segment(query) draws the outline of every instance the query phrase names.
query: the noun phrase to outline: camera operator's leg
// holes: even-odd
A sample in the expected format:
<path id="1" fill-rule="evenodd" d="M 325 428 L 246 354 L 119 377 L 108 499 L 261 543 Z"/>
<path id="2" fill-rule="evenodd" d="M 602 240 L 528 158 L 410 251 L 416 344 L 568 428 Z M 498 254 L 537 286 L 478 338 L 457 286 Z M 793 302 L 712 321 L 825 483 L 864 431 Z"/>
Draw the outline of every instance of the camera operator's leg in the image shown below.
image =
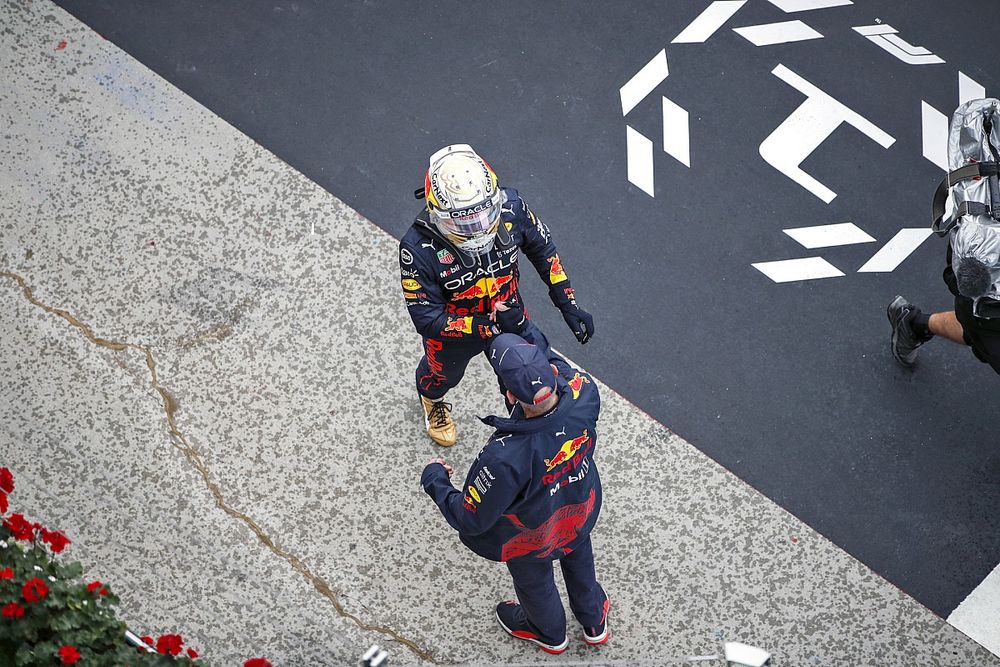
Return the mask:
<path id="1" fill-rule="evenodd" d="M 966 345 L 967 343 L 964 336 L 964 329 L 962 325 L 958 320 L 954 311 L 946 311 L 948 312 L 934 313 L 929 316 L 927 327 L 931 334 L 941 336 L 957 344 Z"/>

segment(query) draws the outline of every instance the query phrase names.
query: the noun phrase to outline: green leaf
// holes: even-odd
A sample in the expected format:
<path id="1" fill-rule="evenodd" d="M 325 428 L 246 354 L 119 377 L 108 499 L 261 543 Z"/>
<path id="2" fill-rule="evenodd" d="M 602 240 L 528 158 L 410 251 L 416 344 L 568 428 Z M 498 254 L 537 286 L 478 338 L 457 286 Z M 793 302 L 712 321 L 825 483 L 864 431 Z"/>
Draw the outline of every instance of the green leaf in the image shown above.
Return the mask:
<path id="1" fill-rule="evenodd" d="M 77 579 L 83 575 L 83 568 L 80 562 L 74 560 L 74 562 L 64 565 L 59 566 L 57 576 L 67 579 Z"/>

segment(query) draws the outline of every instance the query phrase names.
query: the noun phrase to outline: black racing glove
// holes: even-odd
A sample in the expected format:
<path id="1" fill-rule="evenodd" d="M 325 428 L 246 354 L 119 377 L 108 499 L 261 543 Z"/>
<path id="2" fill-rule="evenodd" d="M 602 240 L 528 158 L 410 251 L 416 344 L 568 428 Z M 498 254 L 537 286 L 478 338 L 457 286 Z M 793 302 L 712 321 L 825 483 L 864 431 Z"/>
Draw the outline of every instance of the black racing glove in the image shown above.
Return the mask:
<path id="1" fill-rule="evenodd" d="M 509 333 L 519 334 L 523 332 L 527 325 L 527 319 L 521 306 L 515 305 L 508 305 L 506 310 L 502 311 L 498 309 L 495 314 L 496 322 L 502 332 Z"/>
<path id="2" fill-rule="evenodd" d="M 594 332 L 594 324 L 593 317 L 586 311 L 576 306 L 575 301 L 562 305 L 560 308 L 563 318 L 580 343 L 585 344 L 590 340 Z"/>

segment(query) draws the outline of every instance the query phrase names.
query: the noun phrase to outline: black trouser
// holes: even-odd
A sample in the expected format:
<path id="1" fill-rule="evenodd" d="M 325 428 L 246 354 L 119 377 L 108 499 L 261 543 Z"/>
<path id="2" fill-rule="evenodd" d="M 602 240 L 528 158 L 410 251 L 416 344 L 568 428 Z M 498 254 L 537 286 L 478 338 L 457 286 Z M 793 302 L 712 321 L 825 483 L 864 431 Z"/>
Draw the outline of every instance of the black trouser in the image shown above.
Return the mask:
<path id="1" fill-rule="evenodd" d="M 963 328 L 963 337 L 966 343 L 972 350 L 977 359 L 990 365 L 1000 375 L 1000 331 L 985 326 L 980 318 L 976 318 L 973 314 L 971 300 L 967 299 L 956 298 L 955 309 L 956 317 Z M 986 322 L 994 322 L 994 320 L 986 320 Z"/>
<path id="2" fill-rule="evenodd" d="M 530 623 L 543 639 L 558 644 L 566 637 L 566 615 L 553 577 L 553 561 L 527 557 L 506 562 L 519 601 Z M 570 553 L 559 559 L 572 612 L 580 624 L 586 628 L 598 626 L 603 618 L 603 594 L 596 578 L 591 540 L 589 536 Z"/>

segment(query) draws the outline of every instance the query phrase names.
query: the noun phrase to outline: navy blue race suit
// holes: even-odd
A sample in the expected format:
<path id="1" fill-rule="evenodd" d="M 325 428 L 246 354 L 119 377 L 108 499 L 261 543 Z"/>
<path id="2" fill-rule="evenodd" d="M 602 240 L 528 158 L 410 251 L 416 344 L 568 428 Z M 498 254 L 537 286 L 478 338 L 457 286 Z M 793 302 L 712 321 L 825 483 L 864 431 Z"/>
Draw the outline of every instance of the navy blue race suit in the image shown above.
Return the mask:
<path id="1" fill-rule="evenodd" d="M 517 594 L 530 622 L 546 637 L 559 638 L 565 634 L 565 614 L 553 581 L 551 560 L 560 559 L 573 613 L 585 628 L 601 623 L 601 604 L 604 594 L 596 580 L 590 534 L 598 518 L 602 502 L 602 488 L 594 457 L 598 436 L 596 425 L 600 409 L 599 391 L 591 376 L 570 366 L 539 339 L 537 327 L 531 324 L 522 336 L 542 349 L 557 369 L 558 406 L 544 415 L 526 419 L 519 403 L 509 418 L 490 416 L 482 420 L 496 430 L 471 467 L 462 488 L 456 491 L 444 467 L 438 463 L 427 464 L 420 479 L 423 487 L 467 547 L 483 558 L 507 563 Z"/>
<path id="2" fill-rule="evenodd" d="M 522 251 L 546 284 L 553 304 L 561 310 L 576 309 L 575 295 L 546 225 L 537 219 L 514 189 L 501 187 L 503 198 L 500 226 L 494 246 L 486 255 L 474 256 L 461 252 L 440 233 L 431 222 L 425 207 L 399 243 L 399 262 L 403 295 L 414 326 L 423 338 L 424 354 L 415 370 L 418 393 L 431 400 L 439 399 L 460 381 L 471 358 L 487 349 L 491 338 L 500 331 L 490 316 L 497 301 L 524 306 L 518 287 L 520 278 L 518 258 Z"/>

